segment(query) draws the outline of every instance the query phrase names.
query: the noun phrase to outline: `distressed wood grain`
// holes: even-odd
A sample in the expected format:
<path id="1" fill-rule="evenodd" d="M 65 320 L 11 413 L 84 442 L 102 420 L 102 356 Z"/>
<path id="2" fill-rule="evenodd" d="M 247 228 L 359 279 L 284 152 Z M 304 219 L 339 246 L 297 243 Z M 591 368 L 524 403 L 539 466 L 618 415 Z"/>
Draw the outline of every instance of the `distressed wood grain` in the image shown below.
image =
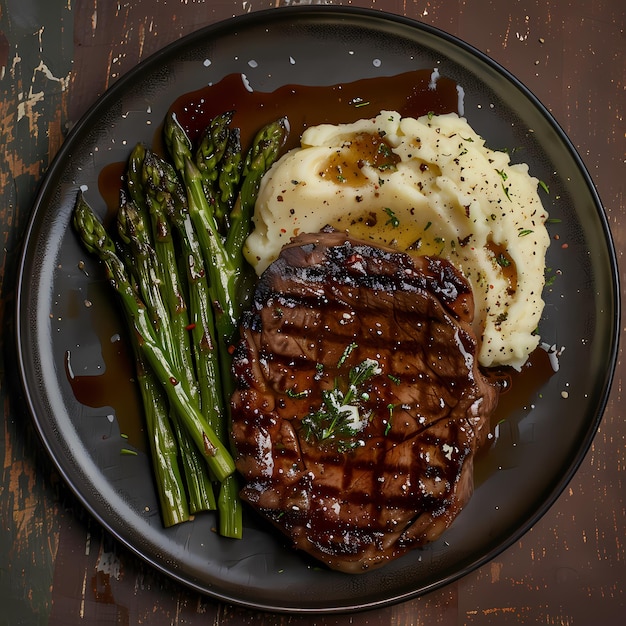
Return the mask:
<path id="1" fill-rule="evenodd" d="M 492 561 L 452 585 L 399 605 L 355 615 L 306 616 L 269 614 L 221 604 L 186 589 L 144 564 L 93 521 L 58 477 L 30 423 L 16 377 L 13 313 L 16 265 L 21 242 L 39 183 L 69 129 L 108 87 L 148 55 L 197 28 L 237 14 L 296 4 L 343 4 L 385 10 L 415 18 L 456 34 L 504 65 L 538 96 L 562 125 L 590 170 L 604 203 L 615 241 L 624 282 L 623 254 L 626 249 L 625 154 L 623 107 L 626 71 L 624 56 L 625 11 L 622 0 L 501 2 L 496 0 L 356 0 L 349 2 L 278 0 L 143 0 L 111 2 L 90 0 L 44 3 L 0 1 L 0 189 L 0 285 L 2 428 L 0 432 L 0 607 L 0 623 L 66 625 L 70 624 L 311 625 L 321 626 L 359 624 L 379 626 L 553 624 L 618 626 L 625 613 L 626 547 L 626 435 L 622 391 L 626 366 L 620 357 L 612 392 L 600 430 L 579 471 L 552 508 L 526 535 Z"/>
<path id="2" fill-rule="evenodd" d="M 42 176 L 62 141 L 66 107 L 67 87 L 72 55 L 71 15 L 67 7 L 49 7 L 43 15 L 36 6 L 27 11 L 9 11 L 3 2 L 0 18 L 2 61 L 0 84 L 0 144 L 3 148 L 0 164 L 0 188 L 2 192 L 0 211 L 2 246 L 0 273 L 2 295 L 0 313 L 0 325 L 2 329 L 1 394 L 4 415 L 0 451 L 0 515 L 3 536 L 1 552 L 0 583 L 2 612 L 0 622 L 8 618 L 15 623 L 45 623 L 51 606 L 51 579 L 57 553 L 60 528 L 58 480 L 44 454 L 17 395 L 9 391 L 16 388 L 14 356 L 11 349 L 13 332 L 12 314 L 15 265 L 30 207 Z M 53 57 L 44 53 L 48 47 L 57 51 Z"/>

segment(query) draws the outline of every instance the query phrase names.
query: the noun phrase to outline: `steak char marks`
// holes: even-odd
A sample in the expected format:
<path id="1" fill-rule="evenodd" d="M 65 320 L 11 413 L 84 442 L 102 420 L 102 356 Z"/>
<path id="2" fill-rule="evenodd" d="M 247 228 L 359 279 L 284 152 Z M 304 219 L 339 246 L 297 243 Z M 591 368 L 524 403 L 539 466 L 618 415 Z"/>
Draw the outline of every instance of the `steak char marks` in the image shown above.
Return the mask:
<path id="1" fill-rule="evenodd" d="M 353 573 L 367 572 L 440 536 L 467 503 L 473 491 L 473 457 L 489 431 L 489 416 L 497 404 L 497 391 L 480 372 L 476 361 L 477 341 L 471 327 L 473 300 L 468 283 L 448 261 L 429 257 L 412 258 L 406 254 L 357 241 L 340 232 L 329 230 L 295 238 L 260 278 L 251 310 L 242 319 L 242 338 L 235 352 L 233 369 L 237 384 L 232 400 L 232 433 L 237 467 L 245 480 L 241 497 L 285 533 L 296 547 L 337 570 Z"/>

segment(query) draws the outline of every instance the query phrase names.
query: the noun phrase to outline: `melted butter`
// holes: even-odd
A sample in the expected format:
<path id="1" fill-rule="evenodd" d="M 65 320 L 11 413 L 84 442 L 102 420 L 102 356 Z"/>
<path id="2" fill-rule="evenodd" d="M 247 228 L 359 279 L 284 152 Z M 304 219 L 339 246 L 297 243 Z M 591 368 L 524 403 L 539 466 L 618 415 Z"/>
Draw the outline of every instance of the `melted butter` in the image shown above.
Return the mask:
<path id="1" fill-rule="evenodd" d="M 413 255 L 441 256 L 452 248 L 464 246 L 464 242 L 451 241 L 437 225 L 431 221 L 419 217 L 422 213 L 419 208 L 403 206 L 399 209 L 386 206 L 382 199 L 379 207 L 372 209 L 372 199 L 368 201 L 369 208 L 361 210 L 350 210 L 330 221 L 329 225 L 339 230 L 347 231 L 353 237 L 384 245 L 390 246 Z M 335 182 L 355 186 L 364 186 L 372 182 L 362 171 L 363 166 L 367 164 L 379 170 L 381 174 L 378 184 L 381 188 L 385 183 L 385 176 L 394 172 L 401 159 L 382 138 L 370 135 L 366 138 L 367 133 L 360 133 L 358 142 L 349 148 L 351 159 L 342 158 L 343 154 L 333 154 L 329 159 L 323 174 Z M 437 165 L 430 163 L 420 163 L 420 168 L 424 183 L 441 175 L 441 170 Z M 349 173 L 346 181 L 338 180 L 339 168 L 343 165 Z"/>
<path id="2" fill-rule="evenodd" d="M 380 134 L 361 132 L 352 139 L 344 144 L 342 148 L 333 152 L 319 173 L 320 178 L 328 178 L 336 183 L 359 187 L 368 182 L 369 178 L 363 171 L 364 166 L 371 167 L 381 172 L 394 170 L 401 157 L 393 152 L 391 147 Z"/>
<path id="3" fill-rule="evenodd" d="M 338 230 L 346 231 L 353 237 L 389 246 L 416 255 L 440 256 L 449 242 L 439 234 L 430 221 L 422 224 L 398 216 L 384 208 L 377 210 L 368 210 L 358 213 L 352 211 L 330 222 L 330 225 Z"/>

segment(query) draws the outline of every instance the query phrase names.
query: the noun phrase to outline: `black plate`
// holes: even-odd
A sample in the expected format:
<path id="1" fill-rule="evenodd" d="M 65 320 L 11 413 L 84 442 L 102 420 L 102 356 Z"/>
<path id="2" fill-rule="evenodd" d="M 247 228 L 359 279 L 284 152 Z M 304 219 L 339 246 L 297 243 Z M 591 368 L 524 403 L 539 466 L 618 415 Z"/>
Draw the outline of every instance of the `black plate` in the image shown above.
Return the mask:
<path id="1" fill-rule="evenodd" d="M 20 270 L 18 300 L 18 342 L 22 378 L 35 423 L 61 474 L 91 513 L 117 538 L 154 566 L 188 586 L 222 600 L 265 609 L 296 611 L 340 611 L 378 606 L 408 598 L 454 580 L 481 565 L 519 538 L 550 506 L 577 469 L 597 429 L 606 402 L 617 351 L 619 295 L 615 256 L 604 212 L 587 172 L 566 136 L 544 108 L 514 77 L 472 47 L 438 30 L 404 18 L 366 10 L 331 7 L 275 9 L 229 20 L 192 34 L 157 53 L 116 83 L 74 128 L 46 176 L 33 211 Z M 548 266 L 562 272 L 546 294 L 547 304 L 540 328 L 544 341 L 565 348 L 558 371 L 530 394 L 527 403 L 508 416 L 491 451 L 477 468 L 477 492 L 444 538 L 379 570 L 357 577 L 319 569 L 284 545 L 284 541 L 251 515 L 247 516 L 244 540 L 224 540 L 211 531 L 215 520 L 208 514 L 168 531 L 161 526 L 147 458 L 131 428 L 135 399 L 106 367 L 111 352 L 110 337 L 121 330 L 113 299 L 96 266 L 81 249 L 69 224 L 78 186 L 87 185 L 89 200 L 104 214 L 105 206 L 97 191 L 98 174 L 110 163 L 124 161 L 135 141 L 150 143 L 170 104 L 179 96 L 236 71 L 246 74 L 255 90 L 269 91 L 288 83 L 324 85 L 433 67 L 465 87 L 465 116 L 491 146 L 523 148 L 520 159 L 530 163 L 532 173 L 550 186 L 546 202 L 561 240 L 549 249 Z M 93 408 L 78 402 L 68 379 L 68 359 L 74 375 L 88 376 L 109 406 Z M 122 447 L 139 449 L 136 456 L 121 454 Z"/>

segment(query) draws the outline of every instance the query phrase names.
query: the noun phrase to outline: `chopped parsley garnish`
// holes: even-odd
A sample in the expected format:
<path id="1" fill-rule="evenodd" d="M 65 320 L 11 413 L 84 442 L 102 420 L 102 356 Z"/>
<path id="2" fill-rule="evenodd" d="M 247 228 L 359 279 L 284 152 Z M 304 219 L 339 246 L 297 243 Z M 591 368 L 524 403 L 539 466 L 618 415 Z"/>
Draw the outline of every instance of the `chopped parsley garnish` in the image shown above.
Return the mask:
<path id="1" fill-rule="evenodd" d="M 503 170 L 499 170 L 496 168 L 495 170 L 502 180 L 502 188 L 508 200 L 511 200 L 509 193 L 509 187 L 504 185 L 504 184 L 508 179 L 508 174 Z"/>
<path id="2" fill-rule="evenodd" d="M 385 213 L 389 216 L 389 220 L 387 220 L 386 224 L 391 224 L 392 228 L 397 228 L 400 224 L 399 220 L 392 209 L 388 207 L 384 208 Z"/>
<path id="3" fill-rule="evenodd" d="M 377 150 L 378 154 L 382 156 L 387 159 L 391 159 L 394 155 L 390 146 L 383 141 L 378 144 Z M 393 163 L 385 163 L 381 165 L 380 164 L 379 169 L 385 169 L 393 165 Z"/>
<path id="4" fill-rule="evenodd" d="M 553 270 L 552 268 L 548 267 L 546 267 L 544 272 L 545 278 L 545 286 L 547 287 L 551 287 L 554 283 L 556 279 L 557 275 Z"/>
<path id="5" fill-rule="evenodd" d="M 511 264 L 511 262 L 504 253 L 500 253 L 496 258 L 497 263 L 502 267 L 509 267 Z"/>
<path id="6" fill-rule="evenodd" d="M 503 170 L 499 170 L 497 169 L 495 170 L 502 179 L 504 181 L 506 181 L 508 178 L 508 174 Z"/>
<path id="7" fill-rule="evenodd" d="M 340 368 L 343 365 L 350 355 L 358 346 L 358 343 L 352 342 L 346 347 L 339 360 L 336 367 Z"/>
<path id="8" fill-rule="evenodd" d="M 394 404 L 390 403 L 387 407 L 389 411 L 389 417 L 385 428 L 384 435 L 387 436 L 390 431 L 392 427 L 393 412 L 395 407 L 394 408 Z"/>
<path id="9" fill-rule="evenodd" d="M 295 399 L 299 399 L 306 398 L 309 394 L 308 390 L 304 390 L 300 392 L 295 392 L 294 388 L 290 388 L 286 390 L 286 395 L 291 398 Z"/>

